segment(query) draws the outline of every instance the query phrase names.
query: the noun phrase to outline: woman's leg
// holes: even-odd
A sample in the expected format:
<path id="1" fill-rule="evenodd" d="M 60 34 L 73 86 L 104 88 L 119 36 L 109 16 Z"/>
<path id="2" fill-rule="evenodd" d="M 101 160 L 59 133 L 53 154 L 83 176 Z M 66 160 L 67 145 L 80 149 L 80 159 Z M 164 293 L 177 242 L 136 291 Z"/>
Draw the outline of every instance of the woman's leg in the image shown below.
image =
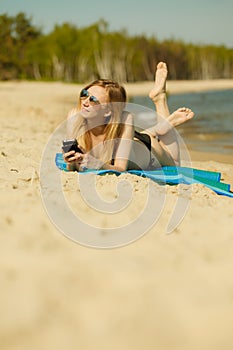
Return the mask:
<path id="1" fill-rule="evenodd" d="M 192 118 L 195 114 L 189 109 L 184 107 L 178 109 L 170 115 L 161 127 L 161 134 L 157 134 L 152 128 L 142 131 L 142 133 L 148 134 L 151 138 L 151 144 L 153 153 L 155 157 L 159 162 L 161 166 L 178 165 L 180 164 L 179 145 L 174 127 L 179 125 Z"/>
<path id="2" fill-rule="evenodd" d="M 169 165 L 180 165 L 180 160 L 179 145 L 176 132 L 174 128 L 192 118 L 193 118 L 194 114 L 190 109 L 184 107 L 178 109 L 170 115 L 165 121 L 160 123 L 160 130 L 159 128 L 160 133 L 157 132 L 156 126 L 142 131 L 142 133 L 148 134 L 151 138 L 151 144 L 153 152 L 155 156 L 158 160 L 162 166 Z"/>
<path id="3" fill-rule="evenodd" d="M 162 120 L 170 115 L 170 113 L 167 102 L 166 89 L 166 84 L 167 76 L 168 72 L 166 63 L 162 62 L 159 62 L 156 68 L 155 77 L 155 82 L 154 86 L 150 92 L 149 95 L 150 98 L 153 102 L 155 106 L 157 114 L 158 114 L 158 123 Z"/>
<path id="4" fill-rule="evenodd" d="M 143 131 L 145 133 L 151 136 L 152 146 L 156 154 L 161 153 L 161 148 L 165 151 L 165 155 L 161 159 L 167 161 L 167 157 L 166 154 L 171 157 L 173 161 L 177 165 L 179 165 L 180 159 L 179 148 L 179 144 L 177 139 L 177 135 L 174 129 L 177 126 L 194 117 L 194 113 L 189 109 L 184 107 L 177 110 L 171 115 L 167 104 L 166 91 L 167 67 L 164 62 L 160 62 L 157 66 L 155 77 L 155 84 L 152 90 L 150 91 L 149 96 L 154 103 L 156 109 L 157 115 L 157 122 L 154 126 Z M 158 138 L 160 142 L 158 147 Z"/>

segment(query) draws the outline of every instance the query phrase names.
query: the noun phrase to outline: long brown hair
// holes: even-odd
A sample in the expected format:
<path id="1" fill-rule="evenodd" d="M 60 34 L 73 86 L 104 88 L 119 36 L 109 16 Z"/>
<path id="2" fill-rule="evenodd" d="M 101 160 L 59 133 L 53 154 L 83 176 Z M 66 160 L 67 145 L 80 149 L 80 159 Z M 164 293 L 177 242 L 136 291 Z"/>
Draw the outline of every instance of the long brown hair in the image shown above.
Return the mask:
<path id="1" fill-rule="evenodd" d="M 104 131 L 105 135 L 104 141 L 108 141 L 104 150 L 102 157 L 101 157 L 104 162 L 110 162 L 112 158 L 116 144 L 113 140 L 121 138 L 122 133 L 124 128 L 123 117 L 123 110 L 125 106 L 126 100 L 126 92 L 123 86 L 112 80 L 106 79 L 98 79 L 89 84 L 83 88 L 87 90 L 93 86 L 99 86 L 105 88 L 107 94 L 108 100 L 108 104 L 110 108 L 111 113 L 108 118 L 109 118 Z M 78 142 L 86 151 L 90 151 L 92 147 L 91 137 L 90 132 L 87 128 L 86 120 L 79 114 L 76 122 L 74 126 L 73 135 L 74 138 L 77 138 Z M 78 105 L 78 110 L 80 110 L 81 104 L 81 100 L 79 96 Z"/>

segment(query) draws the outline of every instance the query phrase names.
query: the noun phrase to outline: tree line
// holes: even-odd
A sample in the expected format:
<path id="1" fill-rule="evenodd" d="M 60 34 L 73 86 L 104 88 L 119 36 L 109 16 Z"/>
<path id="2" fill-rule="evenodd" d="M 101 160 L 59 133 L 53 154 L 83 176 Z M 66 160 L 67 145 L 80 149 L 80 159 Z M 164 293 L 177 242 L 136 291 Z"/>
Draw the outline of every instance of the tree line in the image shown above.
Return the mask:
<path id="1" fill-rule="evenodd" d="M 169 68 L 169 78 L 174 80 L 191 79 L 202 79 L 231 78 L 233 74 L 233 50 L 224 46 L 204 45 L 196 45 L 173 39 L 159 41 L 155 36 L 147 37 L 143 35 L 129 36 L 126 30 L 116 31 L 109 31 L 108 24 L 104 19 L 86 27 L 78 27 L 69 23 L 54 26 L 53 30 L 47 34 L 43 34 L 42 29 L 32 25 L 32 20 L 22 12 L 13 17 L 6 14 L 0 15 L 0 80 L 21 79 L 44 80 L 54 80 L 83 83 L 98 78 L 110 78 L 122 82 L 133 82 L 153 79 L 156 61 L 166 61 Z"/>

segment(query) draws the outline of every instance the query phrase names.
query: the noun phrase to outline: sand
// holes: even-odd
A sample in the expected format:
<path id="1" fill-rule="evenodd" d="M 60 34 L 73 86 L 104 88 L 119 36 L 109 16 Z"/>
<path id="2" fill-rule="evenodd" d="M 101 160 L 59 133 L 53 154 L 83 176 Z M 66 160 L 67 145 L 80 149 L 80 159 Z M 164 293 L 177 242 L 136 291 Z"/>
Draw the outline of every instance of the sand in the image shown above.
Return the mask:
<path id="1" fill-rule="evenodd" d="M 9 82 L 0 84 L 1 151 L 0 180 L 1 194 L 0 279 L 1 283 L 0 300 L 0 350 L 78 349 L 89 350 L 121 349 L 196 350 L 230 350 L 233 346 L 233 281 L 232 277 L 233 261 L 232 245 L 233 239 L 233 199 L 219 195 L 201 185 L 187 186 L 165 186 L 166 200 L 157 222 L 143 237 L 124 247 L 107 250 L 88 248 L 74 242 L 63 235 L 50 220 L 42 203 L 40 187 L 40 167 L 43 151 L 49 137 L 64 119 L 67 112 L 74 105 L 79 86 L 57 83 Z M 145 179 L 124 174 L 124 178 L 132 187 L 133 199 L 129 206 L 115 217 L 96 213 L 82 203 L 76 173 L 62 173 L 63 191 L 74 211 L 89 223 L 106 227 L 122 225 L 140 215 L 149 183 Z M 223 181 L 233 184 L 233 165 L 230 157 L 203 153 L 191 152 L 193 167 L 221 172 Z M 179 194 L 190 204 L 182 221 L 170 235 L 165 232 Z M 97 178 L 97 187 L 103 197 L 108 200 L 115 198 L 119 179 L 115 175 Z M 161 193 L 161 186 L 153 183 L 151 192 L 155 200 Z M 139 86 L 129 86 L 130 93 L 137 93 Z M 182 84 L 177 82 L 177 92 Z M 213 87 L 213 82 L 209 82 L 209 89 Z M 176 84 L 172 82 L 174 90 Z"/>

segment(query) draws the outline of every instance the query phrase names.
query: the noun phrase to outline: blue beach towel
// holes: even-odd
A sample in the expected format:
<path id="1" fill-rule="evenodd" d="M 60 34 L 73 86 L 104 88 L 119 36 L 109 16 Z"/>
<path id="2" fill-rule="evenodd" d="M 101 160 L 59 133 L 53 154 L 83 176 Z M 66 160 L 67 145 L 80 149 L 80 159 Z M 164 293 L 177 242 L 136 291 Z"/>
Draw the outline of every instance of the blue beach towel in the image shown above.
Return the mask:
<path id="1" fill-rule="evenodd" d="M 216 172 L 185 167 L 179 167 L 167 166 L 158 169 L 152 170 L 129 170 L 123 173 L 128 173 L 143 177 L 149 178 L 154 181 L 158 183 L 174 185 L 183 183 L 184 184 L 193 184 L 197 183 L 202 184 L 211 189 L 218 194 L 227 196 L 233 198 L 233 192 L 230 191 L 230 185 L 225 183 L 221 182 L 221 172 Z M 62 153 L 57 153 L 55 160 L 56 165 L 60 170 L 67 171 L 67 165 L 63 159 Z M 98 175 L 103 175 L 108 173 L 112 173 L 118 175 L 122 174 L 122 172 L 111 170 L 99 170 L 87 169 L 82 173 L 94 173 Z"/>

